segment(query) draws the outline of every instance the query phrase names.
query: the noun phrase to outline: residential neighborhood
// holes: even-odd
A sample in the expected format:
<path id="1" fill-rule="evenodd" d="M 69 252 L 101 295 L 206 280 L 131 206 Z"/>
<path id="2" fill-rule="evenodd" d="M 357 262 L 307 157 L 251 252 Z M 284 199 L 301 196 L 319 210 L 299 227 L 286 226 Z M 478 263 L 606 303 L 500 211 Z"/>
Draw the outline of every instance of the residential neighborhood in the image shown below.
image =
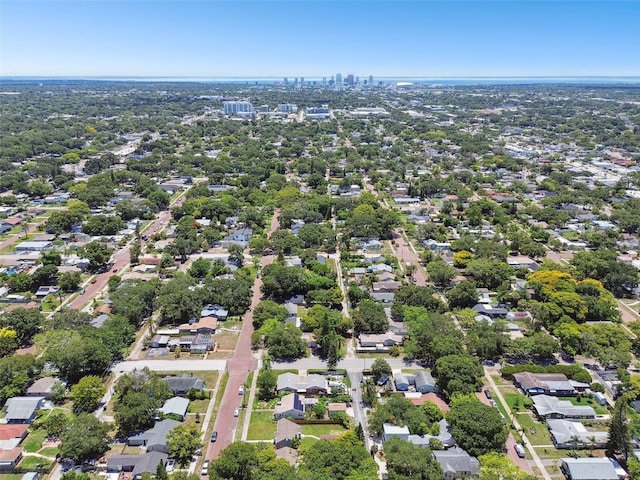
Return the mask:
<path id="1" fill-rule="evenodd" d="M 0 404 L 0 480 L 30 479 L 77 480 L 72 474 L 106 475 L 110 480 L 224 477 L 240 459 L 251 458 L 255 478 L 307 478 L 320 469 L 335 479 L 412 478 L 406 466 L 413 461 L 424 479 L 497 478 L 496 473 L 515 472 L 506 479 L 640 479 L 639 275 L 640 165 L 638 90 L 576 86 L 448 86 L 357 83 L 355 79 L 343 88 L 328 85 L 139 84 L 11 84 L 20 95 L 7 95 L 2 129 L 15 140 L 0 139 Z M 22 127 L 15 120 L 18 111 L 35 109 L 45 86 L 49 101 Z M 571 98 L 571 117 L 559 114 L 560 99 Z M 113 103 L 108 113 L 88 99 L 99 96 Z M 64 117 L 67 126 L 49 120 Z"/>

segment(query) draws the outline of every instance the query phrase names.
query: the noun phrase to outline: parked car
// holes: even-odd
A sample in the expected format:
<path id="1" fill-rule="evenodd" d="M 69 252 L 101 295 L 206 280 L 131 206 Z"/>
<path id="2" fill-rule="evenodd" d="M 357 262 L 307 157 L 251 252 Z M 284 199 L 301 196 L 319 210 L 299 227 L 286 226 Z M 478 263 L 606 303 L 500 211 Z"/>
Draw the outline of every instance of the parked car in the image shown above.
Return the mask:
<path id="1" fill-rule="evenodd" d="M 237 407 L 234 411 L 233 415 L 234 417 L 238 417 L 239 415 L 239 410 Z"/>
<path id="2" fill-rule="evenodd" d="M 201 471 L 201 475 L 206 475 L 208 474 L 209 462 L 210 464 L 209 460 L 206 460 L 203 464 Z"/>
<path id="3" fill-rule="evenodd" d="M 167 473 L 172 473 L 175 467 L 175 460 L 173 459 L 168 459 L 166 464 L 165 467 Z"/>
<path id="4" fill-rule="evenodd" d="M 520 444 L 518 443 L 514 445 L 514 449 L 519 457 L 521 458 L 525 458 L 526 454 L 524 447 Z"/>
<path id="5" fill-rule="evenodd" d="M 217 431 L 213 431 L 211 435 L 211 443 L 216 442 L 218 434 L 218 432 Z"/>
<path id="6" fill-rule="evenodd" d="M 484 393 L 487 399 L 492 399 L 493 397 L 491 393 L 487 388 L 486 390 L 485 388 Z"/>
<path id="7" fill-rule="evenodd" d="M 239 395 L 243 395 L 244 393 L 244 385 L 240 385 L 238 392 Z"/>

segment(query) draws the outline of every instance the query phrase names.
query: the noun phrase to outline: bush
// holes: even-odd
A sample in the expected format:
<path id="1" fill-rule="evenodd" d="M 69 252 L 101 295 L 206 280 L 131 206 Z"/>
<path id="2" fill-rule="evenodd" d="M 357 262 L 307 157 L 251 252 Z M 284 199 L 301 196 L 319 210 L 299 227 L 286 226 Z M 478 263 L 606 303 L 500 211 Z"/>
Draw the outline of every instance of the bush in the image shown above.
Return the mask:
<path id="1" fill-rule="evenodd" d="M 605 389 L 603 385 L 601 383 L 597 382 L 592 382 L 589 388 L 593 392 L 597 392 L 604 393 Z"/>

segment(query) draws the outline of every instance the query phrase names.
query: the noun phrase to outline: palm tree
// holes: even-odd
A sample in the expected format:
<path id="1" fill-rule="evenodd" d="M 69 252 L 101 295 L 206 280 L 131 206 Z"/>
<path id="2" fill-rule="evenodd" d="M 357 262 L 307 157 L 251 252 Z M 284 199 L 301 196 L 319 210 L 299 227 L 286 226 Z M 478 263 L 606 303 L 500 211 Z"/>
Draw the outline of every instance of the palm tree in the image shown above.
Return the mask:
<path id="1" fill-rule="evenodd" d="M 593 457 L 593 449 L 595 448 L 596 438 L 593 434 L 586 438 L 589 440 L 589 444 L 590 456 Z"/>
<path id="2" fill-rule="evenodd" d="M 577 451 L 578 445 L 580 441 L 580 437 L 577 435 L 572 435 L 570 439 L 573 445 L 573 449 L 577 454 Z"/>

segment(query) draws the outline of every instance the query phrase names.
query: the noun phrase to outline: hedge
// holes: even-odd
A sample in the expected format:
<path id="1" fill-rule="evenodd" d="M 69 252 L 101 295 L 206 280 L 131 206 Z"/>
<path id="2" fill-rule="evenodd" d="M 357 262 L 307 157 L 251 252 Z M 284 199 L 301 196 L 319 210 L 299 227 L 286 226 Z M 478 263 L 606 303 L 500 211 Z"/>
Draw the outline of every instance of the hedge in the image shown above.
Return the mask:
<path id="1" fill-rule="evenodd" d="M 557 365 L 543 366 L 531 364 L 524 364 L 522 365 L 507 365 L 502 368 L 502 377 L 507 378 L 511 378 L 513 374 L 524 372 L 537 373 L 555 373 L 567 375 L 568 378 L 578 382 L 590 384 L 592 383 L 592 378 L 588 371 L 579 365 Z"/>

